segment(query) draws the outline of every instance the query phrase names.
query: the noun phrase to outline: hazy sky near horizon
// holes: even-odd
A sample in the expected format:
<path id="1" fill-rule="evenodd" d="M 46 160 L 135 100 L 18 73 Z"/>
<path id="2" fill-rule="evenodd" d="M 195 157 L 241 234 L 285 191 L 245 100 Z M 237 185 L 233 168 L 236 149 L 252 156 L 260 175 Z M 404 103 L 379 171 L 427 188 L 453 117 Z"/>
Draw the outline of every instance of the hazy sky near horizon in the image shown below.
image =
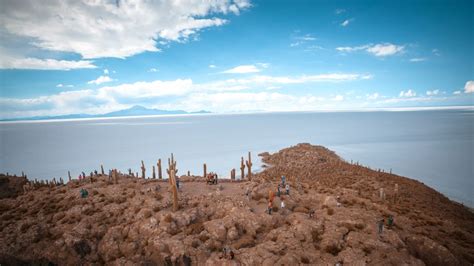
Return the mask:
<path id="1" fill-rule="evenodd" d="M 264 111 L 296 111 L 393 107 L 410 107 L 474 105 L 474 36 L 473 1 L 276 1 L 226 0 L 200 1 L 123 1 L 93 0 L 73 1 L 0 0 L 0 118 L 81 113 L 103 113 L 127 108 L 136 105 L 159 109 L 206 110 L 215 112 Z"/>

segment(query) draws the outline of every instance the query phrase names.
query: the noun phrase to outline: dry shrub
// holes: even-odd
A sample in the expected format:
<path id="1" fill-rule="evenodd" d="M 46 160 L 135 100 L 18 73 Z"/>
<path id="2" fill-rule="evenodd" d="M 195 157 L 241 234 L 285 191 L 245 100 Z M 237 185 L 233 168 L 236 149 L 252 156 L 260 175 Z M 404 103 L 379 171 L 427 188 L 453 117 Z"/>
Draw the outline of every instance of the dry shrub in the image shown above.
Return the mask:
<path id="1" fill-rule="evenodd" d="M 303 256 L 301 259 L 301 263 L 305 264 L 309 264 L 310 262 L 310 261 L 307 257 Z"/>
<path id="2" fill-rule="evenodd" d="M 337 243 L 333 243 L 325 247 L 325 251 L 328 253 L 333 254 L 331 255 L 336 256 L 341 250 L 341 249 Z"/>
<path id="3" fill-rule="evenodd" d="M 272 209 L 273 212 L 278 212 L 279 208 L 277 206 L 273 206 Z"/>
<path id="4" fill-rule="evenodd" d="M 159 212 L 161 209 L 161 207 L 157 205 L 158 206 L 154 206 L 153 209 L 154 212 Z"/>
<path id="5" fill-rule="evenodd" d="M 239 250 L 237 249 L 253 247 L 255 245 L 255 241 L 253 237 L 249 235 L 244 235 L 233 244 L 233 248 Z"/>
<path id="6" fill-rule="evenodd" d="M 172 214 L 167 214 L 164 219 L 165 222 L 171 223 L 173 220 L 172 216 L 170 215 Z"/>
<path id="7" fill-rule="evenodd" d="M 329 215 L 333 215 L 334 214 L 334 210 L 331 208 L 327 208 L 327 214 Z"/>
<path id="8" fill-rule="evenodd" d="M 266 197 L 264 193 L 254 193 L 256 194 L 252 195 L 252 199 L 258 201 L 262 199 L 266 199 Z"/>
<path id="9" fill-rule="evenodd" d="M 302 207 L 300 206 L 293 209 L 294 212 L 308 213 L 308 209 L 306 207 Z"/>
<path id="10" fill-rule="evenodd" d="M 202 242 L 206 242 L 209 238 L 209 236 L 205 234 L 203 234 L 199 236 L 199 240 Z"/>
<path id="11" fill-rule="evenodd" d="M 144 210 L 143 214 L 144 218 L 148 218 L 151 217 L 151 211 L 147 209 L 145 210 Z"/>
<path id="12" fill-rule="evenodd" d="M 371 253 L 373 249 L 373 248 L 368 246 L 364 246 L 362 249 L 366 256 L 370 254 L 371 254 Z"/>
<path id="13" fill-rule="evenodd" d="M 186 234 L 189 235 L 197 234 L 203 231 L 204 230 L 203 223 L 201 222 L 193 224 L 192 224 L 186 227 Z"/>
<path id="14" fill-rule="evenodd" d="M 155 195 L 155 199 L 158 200 L 158 201 L 163 199 L 163 196 L 161 194 L 157 193 Z"/>

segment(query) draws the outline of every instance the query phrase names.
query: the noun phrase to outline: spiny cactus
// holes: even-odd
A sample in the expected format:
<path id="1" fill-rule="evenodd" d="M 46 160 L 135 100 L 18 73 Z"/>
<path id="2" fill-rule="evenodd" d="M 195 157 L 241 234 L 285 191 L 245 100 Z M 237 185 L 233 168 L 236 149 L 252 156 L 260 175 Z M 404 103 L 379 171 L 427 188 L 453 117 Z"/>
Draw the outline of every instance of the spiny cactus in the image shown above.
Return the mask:
<path id="1" fill-rule="evenodd" d="M 248 180 L 251 180 L 251 174 L 252 176 L 251 168 L 253 164 L 252 163 L 251 158 L 251 154 L 252 153 L 248 152 L 248 160 L 246 161 L 246 165 L 248 169 Z"/>
<path id="2" fill-rule="evenodd" d="M 207 166 L 205 162 L 203 165 L 203 177 L 206 178 L 207 176 Z"/>
<path id="3" fill-rule="evenodd" d="M 142 178 L 145 179 L 145 173 L 146 169 L 143 161 L 142 159 L 141 164 Z"/>
<path id="4" fill-rule="evenodd" d="M 152 166 L 152 178 L 155 179 L 156 179 L 156 177 L 155 166 Z"/>
<path id="5" fill-rule="evenodd" d="M 234 167 L 231 171 L 231 180 L 235 180 L 235 175 L 236 171 Z"/>
<path id="6" fill-rule="evenodd" d="M 174 169 L 170 169 L 169 174 L 170 185 L 170 189 L 172 193 L 173 209 L 173 211 L 177 211 L 179 209 L 178 198 L 178 193 L 176 184 L 176 180 L 175 173 Z"/>
<path id="7" fill-rule="evenodd" d="M 104 168 L 102 164 L 101 165 L 101 175 L 105 175 Z"/>
<path id="8" fill-rule="evenodd" d="M 241 179 L 243 180 L 245 177 L 245 168 L 244 159 L 245 158 L 241 157 L 241 164 L 240 168 L 241 172 Z"/>
<path id="9" fill-rule="evenodd" d="M 159 179 L 162 179 L 162 172 L 161 159 L 159 159 L 157 164 L 158 170 L 158 175 Z"/>

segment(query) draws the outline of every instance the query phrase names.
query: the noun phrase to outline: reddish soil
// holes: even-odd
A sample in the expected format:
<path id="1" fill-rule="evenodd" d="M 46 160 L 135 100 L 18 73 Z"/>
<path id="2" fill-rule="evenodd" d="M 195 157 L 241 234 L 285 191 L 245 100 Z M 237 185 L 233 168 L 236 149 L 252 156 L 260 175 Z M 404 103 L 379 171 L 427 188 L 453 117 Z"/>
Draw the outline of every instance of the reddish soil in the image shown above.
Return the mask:
<path id="1" fill-rule="evenodd" d="M 87 179 L 53 187 L 41 186 L 15 197 L 0 199 L 0 265 L 7 265 L 52 263 L 61 265 L 94 264 L 121 265 L 185 265 L 190 261 L 192 265 L 253 265 L 342 264 L 397 265 L 472 265 L 474 261 L 474 215 L 470 210 L 417 181 L 344 162 L 333 152 L 323 147 L 300 144 L 271 155 L 267 153 L 262 154 L 263 161 L 269 166 L 262 172 L 253 176 L 251 181 L 233 182 L 223 180 L 217 185 L 207 185 L 201 177 L 180 177 L 182 187 L 179 192 L 179 211 L 172 212 L 172 198 L 167 180 L 141 179 L 120 175 L 116 185 L 106 176 L 98 176 L 93 184 Z M 281 175 L 285 175 L 290 186 L 290 195 L 284 195 L 285 209 L 280 208 L 280 197 L 275 197 L 272 216 L 266 213 L 269 190 L 275 193 Z M 378 235 L 376 222 L 383 217 L 386 222 L 389 215 L 394 217 L 395 225 Z M 236 254 L 233 260 L 222 258 L 223 247 L 229 248 Z M 88 198 L 80 198 L 81 188 L 88 189 Z M 385 198 L 380 198 L 380 188 L 384 188 Z M 314 217 L 309 217 L 310 210 L 314 210 Z"/>

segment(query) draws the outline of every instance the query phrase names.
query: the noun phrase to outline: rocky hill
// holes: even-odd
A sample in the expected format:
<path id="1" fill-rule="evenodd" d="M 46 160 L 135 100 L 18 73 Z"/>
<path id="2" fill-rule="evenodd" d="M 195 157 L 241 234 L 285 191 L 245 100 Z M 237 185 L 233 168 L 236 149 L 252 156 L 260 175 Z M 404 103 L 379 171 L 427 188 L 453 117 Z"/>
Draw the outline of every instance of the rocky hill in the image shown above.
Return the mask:
<path id="1" fill-rule="evenodd" d="M 61 265 L 94 264 L 123 265 L 294 265 L 302 264 L 325 265 L 338 263 L 364 265 L 472 265 L 474 261 L 474 215 L 470 210 L 417 181 L 345 162 L 325 147 L 300 144 L 274 154 L 262 153 L 262 158 L 267 166 L 264 171 L 252 176 L 251 180 L 238 181 L 222 180 L 216 185 L 207 185 L 202 177 L 182 176 L 178 193 L 179 211 L 172 212 L 172 197 L 167 180 L 143 179 L 120 174 L 116 181 L 104 175 L 79 181 L 75 179 L 65 185 L 39 186 L 16 197 L 0 199 L 0 264 L 10 265 L 51 263 Z M 288 196 L 283 188 L 278 198 L 277 186 L 283 174 L 291 188 Z M 379 235 L 377 221 L 384 218 L 386 227 Z M 268 199 L 273 197 L 272 214 L 267 213 Z M 223 254 L 224 247 L 234 253 L 233 259 Z M 395 223 L 388 229 L 386 220 L 392 215 Z M 88 197 L 80 197 L 81 188 L 88 190 Z M 285 201 L 285 207 L 281 208 L 281 201 Z"/>

